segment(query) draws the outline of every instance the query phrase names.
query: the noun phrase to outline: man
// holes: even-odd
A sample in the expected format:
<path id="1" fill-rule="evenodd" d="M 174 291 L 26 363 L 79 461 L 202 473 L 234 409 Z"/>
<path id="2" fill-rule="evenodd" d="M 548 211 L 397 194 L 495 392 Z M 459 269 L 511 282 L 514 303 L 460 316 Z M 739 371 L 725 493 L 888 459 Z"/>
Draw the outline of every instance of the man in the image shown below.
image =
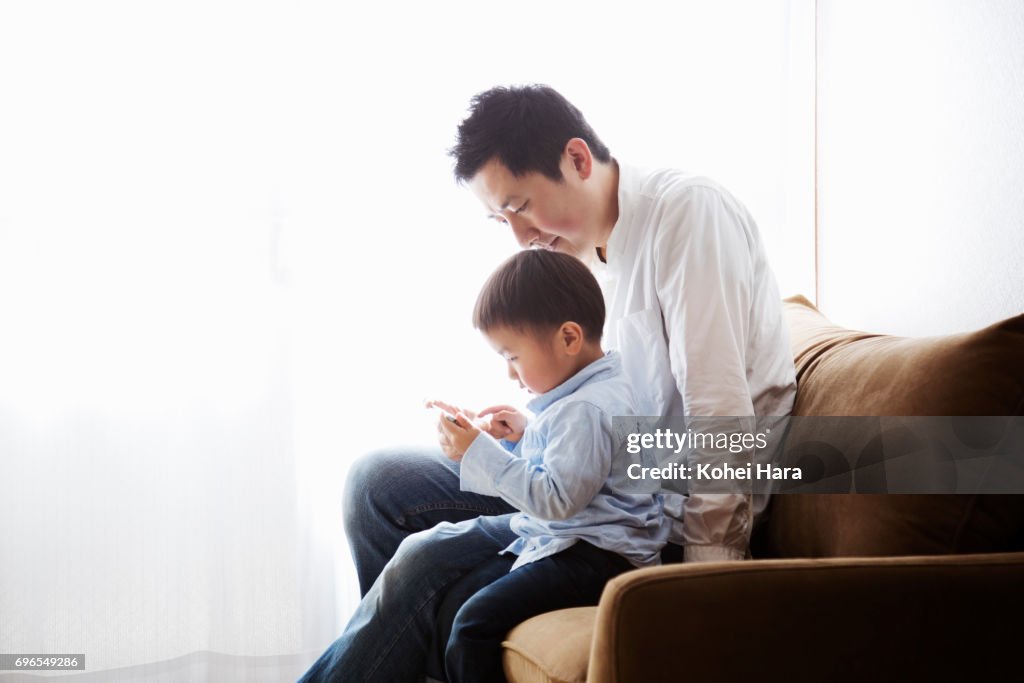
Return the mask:
<path id="1" fill-rule="evenodd" d="M 651 416 L 782 416 L 790 413 L 795 392 L 795 375 L 778 292 L 756 225 L 746 209 L 714 181 L 670 170 L 644 171 L 617 162 L 574 106 L 548 86 L 489 89 L 473 98 L 470 116 L 460 125 L 454 155 L 456 179 L 468 185 L 492 218 L 509 226 L 522 248 L 550 249 L 572 254 L 588 265 L 601 283 L 608 311 L 605 335 L 607 346 L 620 352 L 625 370 L 638 394 L 640 413 Z M 436 449 L 415 452 L 383 451 L 358 460 L 347 480 L 345 522 L 363 594 L 367 593 L 405 536 L 438 524 L 516 511 L 503 500 L 460 491 L 457 466 Z M 666 510 L 673 519 L 672 536 L 662 559 L 697 561 L 744 559 L 755 517 L 767 502 L 762 497 L 716 494 L 666 497 Z M 473 587 L 462 590 L 450 577 L 445 604 L 427 594 L 418 604 L 420 622 L 444 618 Z M 445 555 L 419 547 L 420 562 L 433 567 L 445 565 Z M 499 426 L 505 407 L 485 410 Z M 415 656 L 426 657 L 424 643 Z M 388 580 L 400 586 L 399 576 Z"/>

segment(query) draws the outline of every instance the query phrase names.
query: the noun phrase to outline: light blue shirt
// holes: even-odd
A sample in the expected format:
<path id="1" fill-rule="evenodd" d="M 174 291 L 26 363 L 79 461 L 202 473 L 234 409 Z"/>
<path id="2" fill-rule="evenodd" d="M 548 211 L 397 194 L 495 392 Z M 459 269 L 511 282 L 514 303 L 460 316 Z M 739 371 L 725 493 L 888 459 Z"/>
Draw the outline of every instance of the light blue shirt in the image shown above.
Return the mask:
<path id="1" fill-rule="evenodd" d="M 654 494 L 627 494 L 614 489 L 610 476 L 615 449 L 620 445 L 611 421 L 614 416 L 635 416 L 633 393 L 616 352 L 609 352 L 560 385 L 532 399 L 527 406 L 536 415 L 518 443 L 498 442 L 485 433 L 478 435 L 464 455 L 461 465 L 461 490 L 501 497 L 522 512 L 512 517 L 511 528 L 520 537 L 503 551 L 519 555 L 512 569 L 565 550 L 579 540 L 619 554 L 638 567 L 660 564 L 660 550 L 667 540 L 670 524 L 662 512 L 662 496 Z"/>

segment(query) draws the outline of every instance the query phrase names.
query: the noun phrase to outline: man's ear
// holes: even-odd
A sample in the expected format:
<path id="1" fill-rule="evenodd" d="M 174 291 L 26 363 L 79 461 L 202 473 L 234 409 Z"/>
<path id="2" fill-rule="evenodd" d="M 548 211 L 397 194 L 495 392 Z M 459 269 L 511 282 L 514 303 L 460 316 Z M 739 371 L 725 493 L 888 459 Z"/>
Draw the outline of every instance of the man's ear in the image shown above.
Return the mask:
<path id="1" fill-rule="evenodd" d="M 579 178 L 585 180 L 591 176 L 593 169 L 593 157 L 588 145 L 583 139 L 577 137 L 569 140 L 566 144 L 564 150 L 564 154 L 567 158 L 571 169 Z"/>
<path id="2" fill-rule="evenodd" d="M 568 356 L 576 356 L 582 349 L 584 341 L 584 335 L 581 326 L 577 323 L 569 321 L 562 324 L 558 332 L 559 341 Z"/>

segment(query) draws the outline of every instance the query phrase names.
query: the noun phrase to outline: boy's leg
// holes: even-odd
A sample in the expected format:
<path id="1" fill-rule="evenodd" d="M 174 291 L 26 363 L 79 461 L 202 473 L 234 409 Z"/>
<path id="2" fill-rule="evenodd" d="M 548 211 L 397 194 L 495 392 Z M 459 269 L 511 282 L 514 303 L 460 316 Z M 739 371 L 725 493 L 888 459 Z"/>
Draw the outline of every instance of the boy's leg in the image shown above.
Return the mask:
<path id="1" fill-rule="evenodd" d="M 581 540 L 565 551 L 523 566 L 501 577 L 475 594 L 464 604 L 455 617 L 445 656 L 446 673 L 450 683 L 479 683 L 504 682 L 501 644 L 509 630 L 526 619 L 548 611 L 572 607 L 596 605 L 607 581 L 617 575 L 634 567 L 622 557 Z"/>
<path id="2" fill-rule="evenodd" d="M 344 521 L 346 534 L 356 567 L 361 595 L 365 596 L 387 562 L 392 558 L 402 540 L 412 533 L 428 529 L 441 521 L 457 522 L 483 515 L 499 515 L 515 512 L 514 508 L 502 499 L 463 492 L 459 488 L 458 465 L 447 458 L 436 448 L 378 450 L 354 462 L 346 480 L 344 500 Z"/>
<path id="3" fill-rule="evenodd" d="M 396 553 L 359 605 L 342 634 L 299 680 L 303 683 L 353 681 L 391 683 L 407 681 L 422 682 L 438 604 L 450 584 L 509 545 L 516 537 L 509 527 L 510 515 L 475 518 L 458 524 L 442 523 L 431 529 L 411 535 L 401 543 Z"/>
<path id="4" fill-rule="evenodd" d="M 436 622 L 433 631 L 433 639 L 429 651 L 426 670 L 429 677 L 439 680 L 446 679 L 444 660 L 447 647 L 456 615 L 461 608 L 474 594 L 508 574 L 517 557 L 510 553 L 495 556 L 481 564 L 449 586 L 437 610 Z"/>

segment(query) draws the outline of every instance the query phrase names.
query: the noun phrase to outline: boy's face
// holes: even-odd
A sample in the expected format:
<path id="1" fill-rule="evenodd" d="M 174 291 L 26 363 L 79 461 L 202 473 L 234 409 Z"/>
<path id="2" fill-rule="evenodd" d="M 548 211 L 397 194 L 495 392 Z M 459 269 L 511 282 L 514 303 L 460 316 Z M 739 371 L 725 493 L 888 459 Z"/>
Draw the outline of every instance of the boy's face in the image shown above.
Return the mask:
<path id="1" fill-rule="evenodd" d="M 563 182 L 557 182 L 538 172 L 531 172 L 519 177 L 514 176 L 503 164 L 495 159 L 488 161 L 470 181 L 470 188 L 486 208 L 490 217 L 510 227 L 521 248 L 545 248 L 569 254 L 587 262 L 594 253 L 596 238 L 594 234 L 593 203 L 570 156 L 563 153 L 562 164 Z"/>
<path id="2" fill-rule="evenodd" d="M 574 374 L 573 356 L 565 352 L 561 330 L 553 330 L 549 333 L 539 333 L 523 331 L 507 327 L 498 327 L 485 332 L 484 335 L 493 348 L 506 360 L 509 377 L 534 394 L 542 394 L 556 387 Z"/>

